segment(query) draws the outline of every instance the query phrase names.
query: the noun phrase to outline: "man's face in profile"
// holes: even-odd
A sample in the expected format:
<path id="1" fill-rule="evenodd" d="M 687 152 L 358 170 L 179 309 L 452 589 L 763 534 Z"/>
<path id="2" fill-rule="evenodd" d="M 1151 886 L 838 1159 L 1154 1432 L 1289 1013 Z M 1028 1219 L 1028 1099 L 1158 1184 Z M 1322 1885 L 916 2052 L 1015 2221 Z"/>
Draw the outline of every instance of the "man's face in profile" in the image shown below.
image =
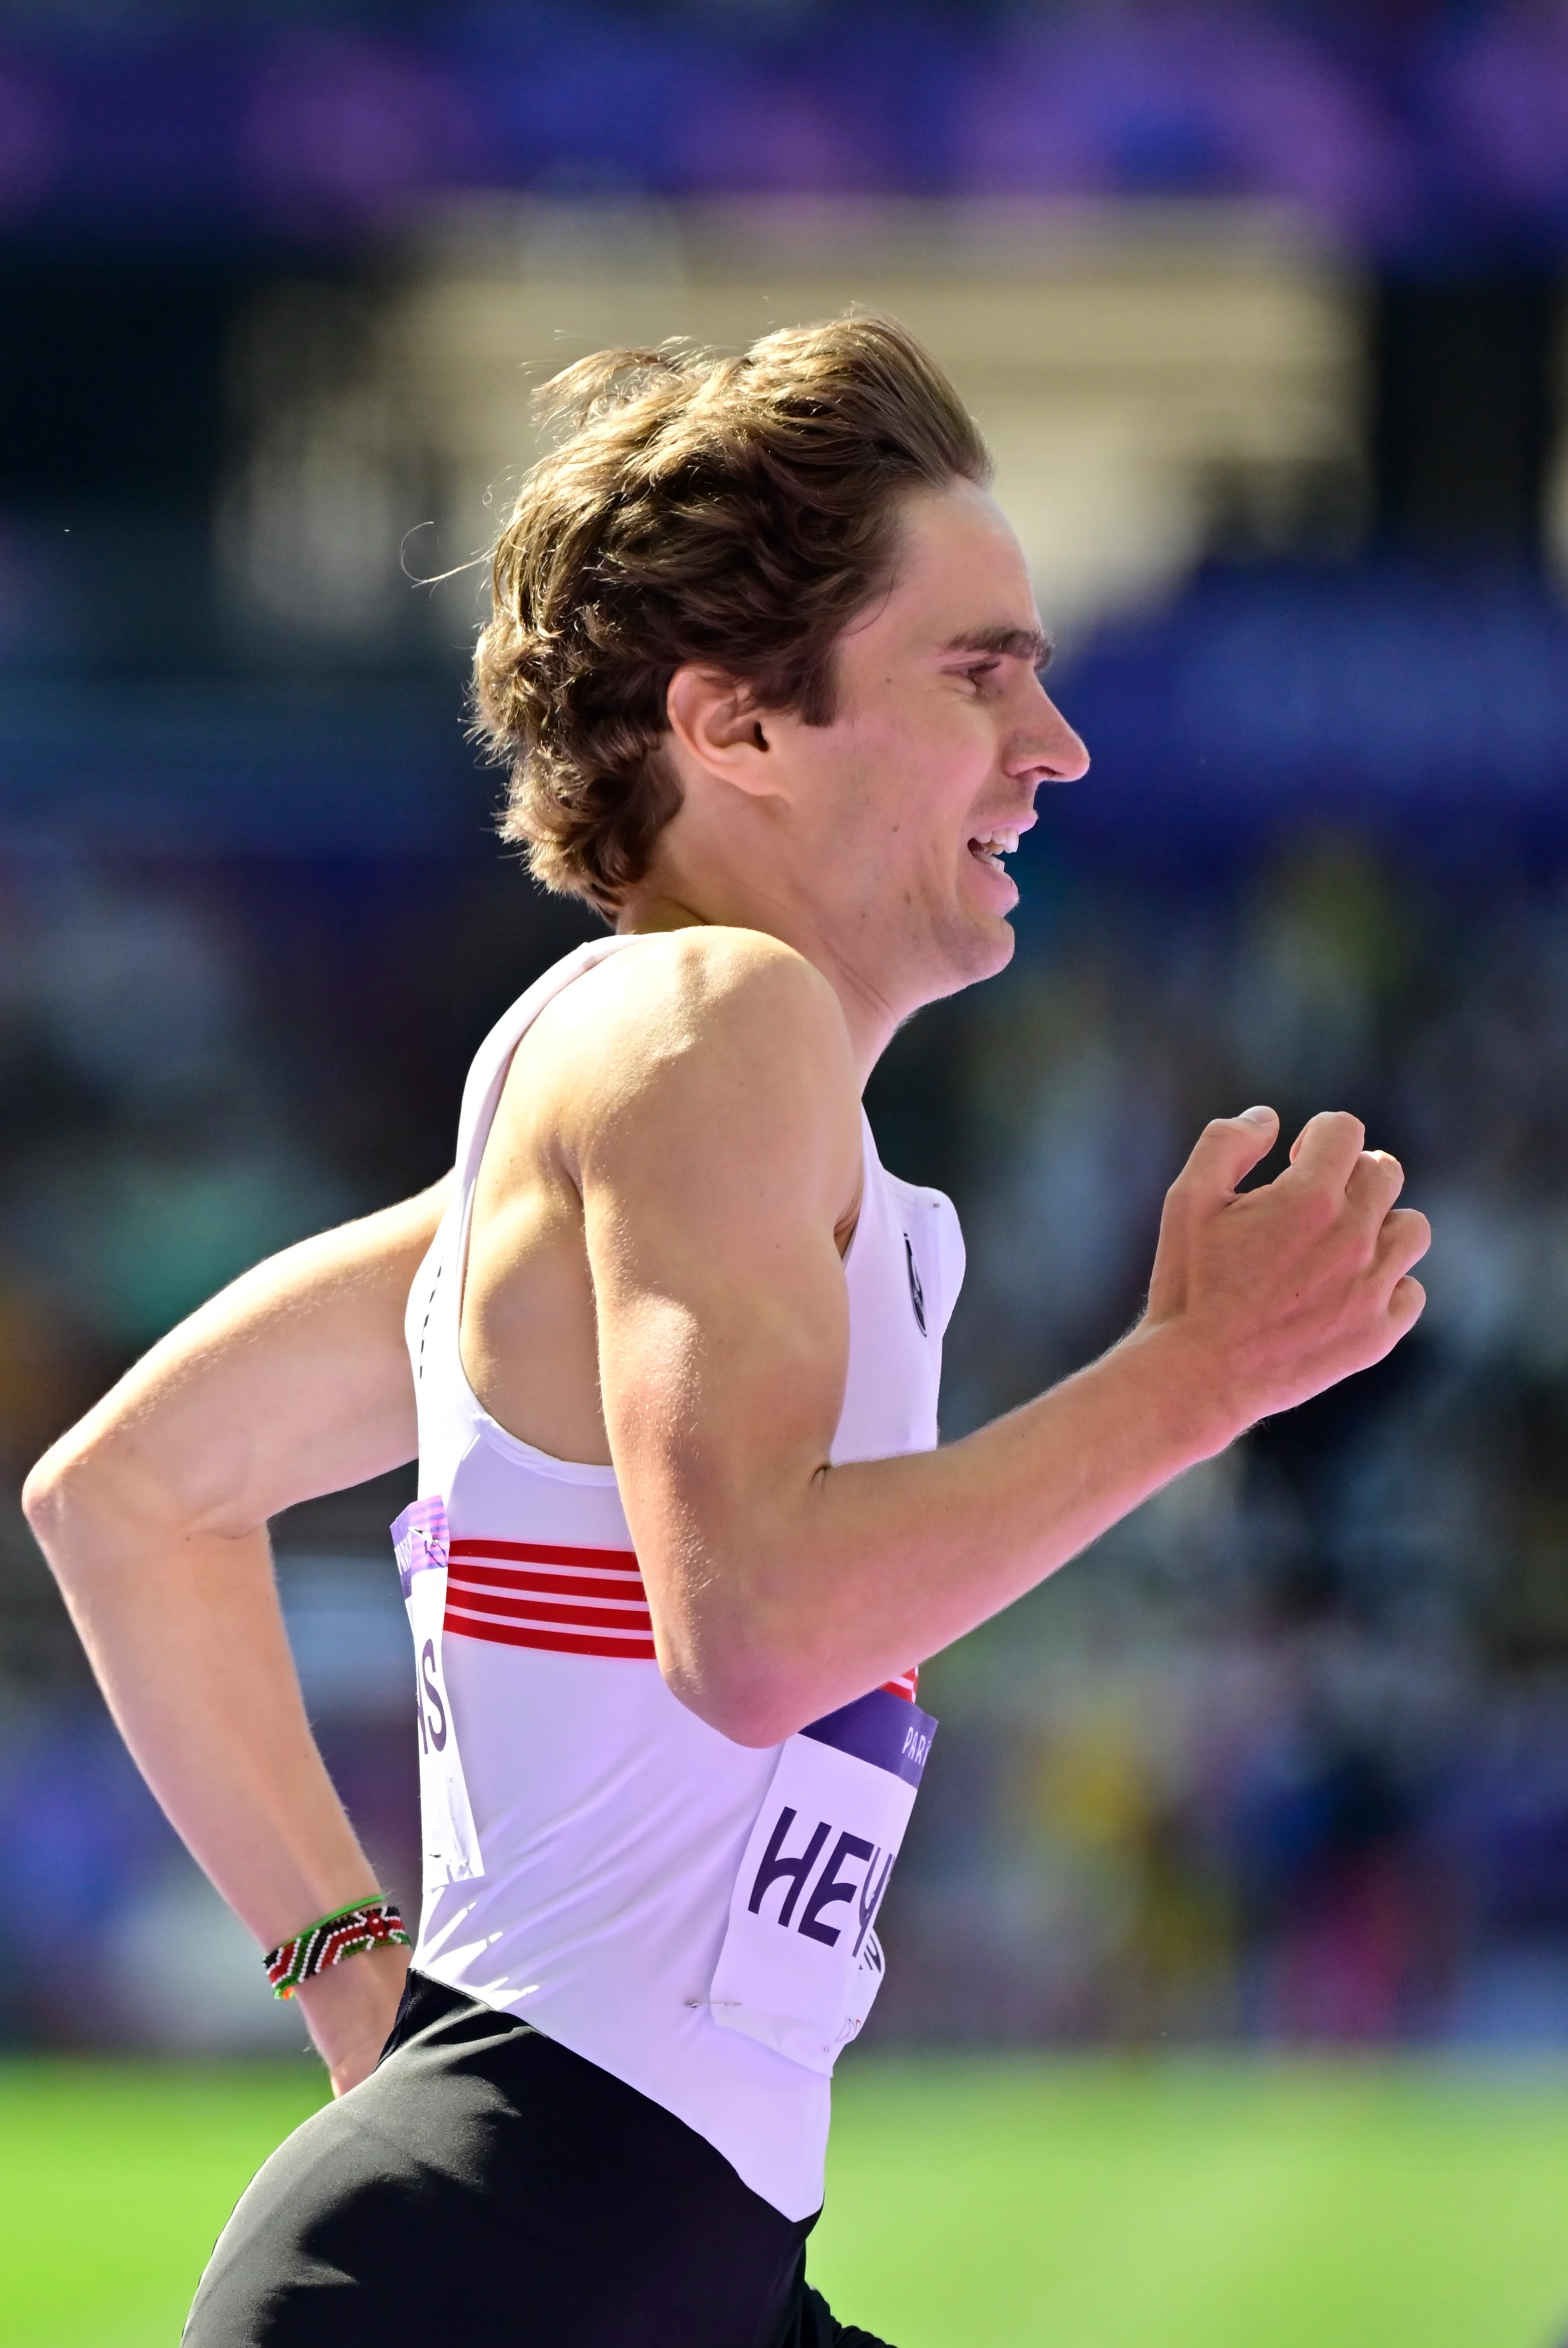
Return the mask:
<path id="1" fill-rule="evenodd" d="M 1089 763 L 1084 746 L 1046 694 L 1038 674 L 1049 654 L 1019 544 L 999 510 L 982 489 L 965 484 L 907 500 L 892 586 L 865 618 L 846 631 L 836 650 L 836 715 L 829 726 L 810 728 L 797 718 L 769 719 L 768 731 L 787 772 L 796 837 L 810 859 L 810 899 L 836 950 L 879 985 L 899 1015 L 1001 970 L 1011 957 L 1016 888 L 1001 861 L 1033 821 L 1036 793 L 1044 781 L 1077 779 Z"/>

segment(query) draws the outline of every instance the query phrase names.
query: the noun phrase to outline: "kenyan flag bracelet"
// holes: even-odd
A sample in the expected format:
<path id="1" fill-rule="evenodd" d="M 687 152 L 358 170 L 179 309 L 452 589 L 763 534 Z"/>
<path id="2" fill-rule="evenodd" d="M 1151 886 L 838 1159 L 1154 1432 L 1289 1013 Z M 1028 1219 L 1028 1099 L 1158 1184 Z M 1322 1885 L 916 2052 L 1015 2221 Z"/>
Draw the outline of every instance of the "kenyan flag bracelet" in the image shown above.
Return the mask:
<path id="1" fill-rule="evenodd" d="M 275 1998 L 289 1999 L 300 1984 L 351 1956 L 381 1944 L 408 1947 L 412 1943 L 398 1907 L 387 1898 L 381 1898 L 335 1911 L 321 1919 L 267 1953 L 263 1962 Z"/>

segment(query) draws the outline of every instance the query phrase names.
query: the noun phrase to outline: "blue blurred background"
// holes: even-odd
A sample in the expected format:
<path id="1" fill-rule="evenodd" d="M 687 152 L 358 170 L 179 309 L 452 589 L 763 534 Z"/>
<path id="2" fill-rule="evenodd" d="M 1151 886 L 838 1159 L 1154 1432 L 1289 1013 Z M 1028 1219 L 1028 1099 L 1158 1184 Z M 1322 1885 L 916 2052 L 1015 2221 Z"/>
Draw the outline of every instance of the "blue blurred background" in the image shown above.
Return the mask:
<path id="1" fill-rule="evenodd" d="M 412 1190 L 444 1168 L 468 1054 L 506 1001 L 593 923 L 535 893 L 490 839 L 494 788 L 462 744 L 462 685 L 495 502 L 530 458 L 529 382 L 599 343 L 687 332 L 721 344 L 862 299 L 923 332 L 978 409 L 1061 649 L 1058 695 L 1096 757 L 1027 843 L 1015 969 L 904 1032 L 870 1099 L 889 1163 L 954 1193 L 971 1237 L 971 1278 L 951 1336 L 946 1429 L 960 1432 L 1090 1354 L 1137 1312 L 1163 1189 L 1204 1117 L 1256 1100 L 1362 1113 L 1437 1224 L 1427 1321 L 1397 1358 L 1184 1478 L 1024 1606 L 929 1669 L 943 1741 L 888 1922 L 896 1962 L 872 2030 L 882 2039 L 1568 2045 L 1568 7 L 1366 0 L 1262 7 L 832 4 L 832 0 L 451 7 L 0 0 L 0 2026 L 24 2044 L 252 2048 L 298 2037 L 120 1753 L 13 1498 L 29 1459 L 144 1346 L 232 1272 L 298 1235 Z M 390 1883 L 415 1897 L 406 1636 L 385 1537 L 404 1478 L 282 1521 L 279 1571 L 308 1698 L 335 1776 Z"/>

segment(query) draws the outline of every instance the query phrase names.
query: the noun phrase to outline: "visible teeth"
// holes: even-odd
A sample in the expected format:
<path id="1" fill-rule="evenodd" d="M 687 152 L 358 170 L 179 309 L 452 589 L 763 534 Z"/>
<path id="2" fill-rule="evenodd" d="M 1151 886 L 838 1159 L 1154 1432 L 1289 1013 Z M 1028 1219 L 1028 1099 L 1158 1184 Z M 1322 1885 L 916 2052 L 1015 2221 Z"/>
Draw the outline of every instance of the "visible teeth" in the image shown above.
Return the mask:
<path id="1" fill-rule="evenodd" d="M 996 830 L 988 835 L 978 837 L 970 844 L 984 856 L 1001 856 L 1016 852 L 1020 836 L 1018 830 Z"/>

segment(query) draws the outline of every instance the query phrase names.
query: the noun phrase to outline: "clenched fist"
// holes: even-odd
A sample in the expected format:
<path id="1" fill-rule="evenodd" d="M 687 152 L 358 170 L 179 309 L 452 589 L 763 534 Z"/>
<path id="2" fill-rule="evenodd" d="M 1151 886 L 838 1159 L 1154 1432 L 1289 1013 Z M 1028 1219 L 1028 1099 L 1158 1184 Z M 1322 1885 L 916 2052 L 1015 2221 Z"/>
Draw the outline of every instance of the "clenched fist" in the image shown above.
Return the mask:
<path id="1" fill-rule="evenodd" d="M 1233 1432 L 1296 1404 L 1383 1358 L 1417 1321 L 1426 1292 L 1409 1272 L 1431 1242 L 1426 1216 L 1396 1205 L 1405 1177 L 1398 1159 L 1364 1148 L 1365 1128 L 1347 1112 L 1323 1112 L 1310 1118 L 1292 1148 L 1290 1164 L 1274 1181 L 1243 1193 L 1236 1187 L 1273 1146 L 1280 1122 L 1273 1108 L 1259 1107 L 1208 1125 L 1165 1200 L 1144 1325 L 1178 1328 L 1201 1364 L 1214 1404 L 1233 1421 Z"/>

